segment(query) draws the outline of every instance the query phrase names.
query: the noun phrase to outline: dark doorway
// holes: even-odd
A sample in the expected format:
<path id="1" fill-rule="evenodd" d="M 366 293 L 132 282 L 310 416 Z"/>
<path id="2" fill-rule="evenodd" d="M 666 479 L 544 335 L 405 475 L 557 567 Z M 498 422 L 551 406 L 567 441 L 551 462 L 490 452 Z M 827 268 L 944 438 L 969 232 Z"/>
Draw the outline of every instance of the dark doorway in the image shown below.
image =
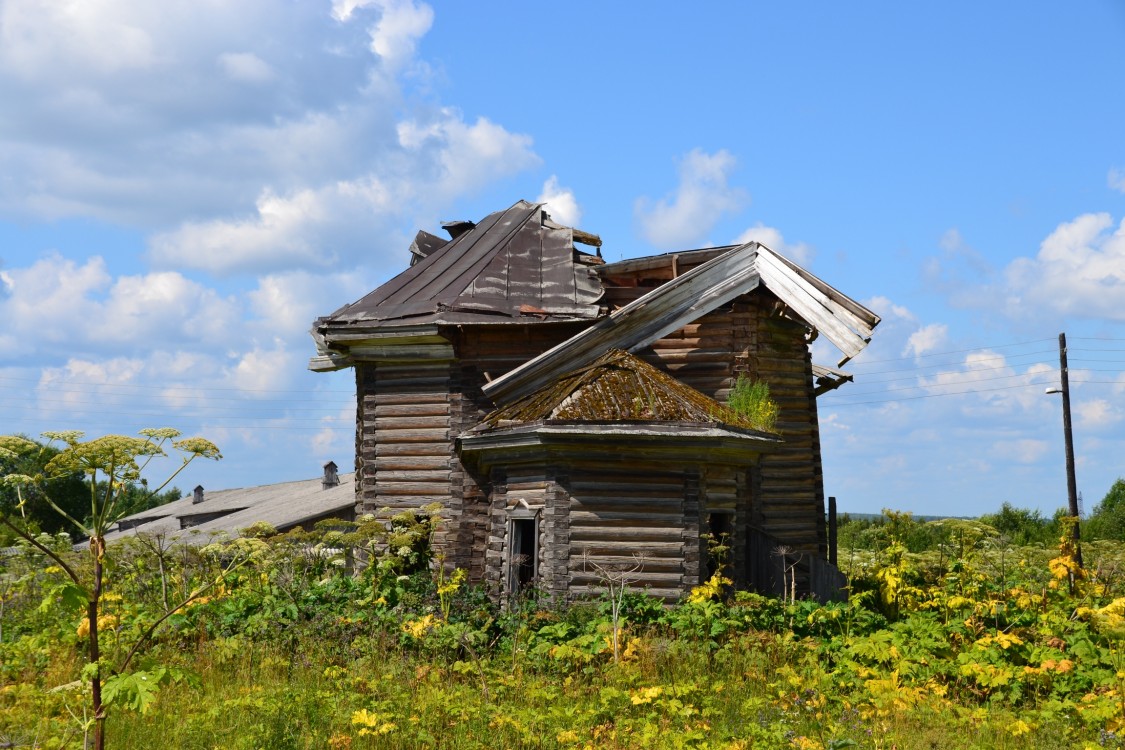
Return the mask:
<path id="1" fill-rule="evenodd" d="M 518 518 L 511 520 L 511 537 L 509 579 L 509 587 L 512 592 L 516 593 L 533 584 L 536 578 L 537 570 L 537 523 L 535 518 L 526 519 Z"/>

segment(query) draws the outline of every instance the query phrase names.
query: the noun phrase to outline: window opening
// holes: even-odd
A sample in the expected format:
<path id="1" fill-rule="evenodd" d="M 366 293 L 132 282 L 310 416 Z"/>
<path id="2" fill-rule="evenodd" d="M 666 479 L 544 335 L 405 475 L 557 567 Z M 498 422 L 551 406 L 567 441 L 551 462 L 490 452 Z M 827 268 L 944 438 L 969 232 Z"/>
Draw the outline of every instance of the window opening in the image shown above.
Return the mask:
<path id="1" fill-rule="evenodd" d="M 509 581 L 509 588 L 512 593 L 516 593 L 533 584 L 537 575 L 537 521 L 533 518 L 512 518 L 511 523 L 511 535 Z"/>

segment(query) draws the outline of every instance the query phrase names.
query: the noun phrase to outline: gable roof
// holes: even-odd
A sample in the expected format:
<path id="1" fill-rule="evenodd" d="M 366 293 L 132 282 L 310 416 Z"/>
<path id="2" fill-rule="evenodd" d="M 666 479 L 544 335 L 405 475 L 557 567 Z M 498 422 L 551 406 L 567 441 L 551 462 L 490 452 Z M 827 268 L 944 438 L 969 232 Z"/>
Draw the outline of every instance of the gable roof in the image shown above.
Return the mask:
<path id="1" fill-rule="evenodd" d="M 323 478 L 209 492 L 205 493 L 203 502 L 193 503 L 193 495 L 122 518 L 106 539 L 110 541 L 138 534 L 163 534 L 186 541 L 209 542 L 217 535 L 236 536 L 240 530 L 264 521 L 277 529 L 283 530 L 326 516 L 346 513 L 355 507 L 354 474 L 340 474 L 338 486 L 323 488 Z"/>
<path id="2" fill-rule="evenodd" d="M 568 372 L 537 391 L 491 413 L 482 420 L 482 425 L 489 427 L 544 421 L 592 422 L 607 421 L 668 421 L 718 423 L 754 430 L 759 428 L 742 416 L 640 359 L 620 349 L 612 349 L 591 364 Z"/>
<path id="3" fill-rule="evenodd" d="M 817 328 L 843 352 L 842 365 L 866 346 L 879 317 L 803 269 L 756 242 L 749 242 L 718 255 L 617 310 L 563 343 L 485 385 L 482 390 L 497 404 L 508 404 L 544 386 L 561 367 L 580 367 L 595 361 L 606 349 L 615 348 L 636 351 L 763 284 L 808 324 Z M 612 273 L 609 266 L 603 272 Z"/>
<path id="4" fill-rule="evenodd" d="M 602 262 L 599 257 L 575 250 L 575 230 L 551 222 L 540 204 L 519 201 L 508 209 L 490 214 L 478 224 L 459 222 L 448 225 L 455 238 L 440 245 L 441 239 L 424 232 L 417 235 L 411 249 L 413 265 L 354 303 L 345 306 L 316 322 L 314 329 L 330 334 L 331 329 L 360 325 L 384 327 L 439 322 L 449 323 L 494 322 L 531 315 L 531 319 L 592 319 L 600 314 L 601 284 L 591 266 Z M 578 232 L 580 242 L 593 236 Z"/>

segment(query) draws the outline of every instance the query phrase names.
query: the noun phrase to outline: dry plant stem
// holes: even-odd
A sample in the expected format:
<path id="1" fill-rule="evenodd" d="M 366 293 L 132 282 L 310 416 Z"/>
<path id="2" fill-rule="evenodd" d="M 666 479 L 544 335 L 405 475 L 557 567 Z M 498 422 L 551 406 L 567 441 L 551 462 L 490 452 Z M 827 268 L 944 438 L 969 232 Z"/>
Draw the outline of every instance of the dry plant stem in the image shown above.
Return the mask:
<path id="1" fill-rule="evenodd" d="M 635 576 L 643 567 L 643 558 L 637 554 L 633 555 L 634 563 L 630 565 L 614 566 L 597 563 L 590 560 L 588 550 L 583 551 L 583 568 L 590 567 L 603 584 L 610 601 L 612 626 L 612 640 L 614 663 L 620 663 L 620 615 L 623 604 L 624 595 L 629 586 L 638 580 Z"/>
<path id="2" fill-rule="evenodd" d="M 244 559 L 227 567 L 217 578 L 194 591 L 184 600 L 168 611 L 147 628 L 138 640 L 134 644 L 119 667 L 115 672 L 122 672 L 127 668 L 131 660 L 140 647 L 153 635 L 160 625 L 173 615 L 222 581 L 226 575 L 246 563 L 248 558 Z"/>

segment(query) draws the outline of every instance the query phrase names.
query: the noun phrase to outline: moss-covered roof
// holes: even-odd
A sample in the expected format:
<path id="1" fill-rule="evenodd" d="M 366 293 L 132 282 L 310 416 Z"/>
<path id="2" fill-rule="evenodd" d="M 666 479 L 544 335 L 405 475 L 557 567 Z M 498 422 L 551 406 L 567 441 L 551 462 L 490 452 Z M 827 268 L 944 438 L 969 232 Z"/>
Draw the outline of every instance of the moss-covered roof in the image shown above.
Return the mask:
<path id="1" fill-rule="evenodd" d="M 482 422 L 489 427 L 544 421 L 600 422 L 609 421 L 675 421 L 720 423 L 747 429 L 761 429 L 745 418 L 696 390 L 623 350 L 611 349 L 591 364 L 560 376 L 539 390 L 487 415 Z"/>

